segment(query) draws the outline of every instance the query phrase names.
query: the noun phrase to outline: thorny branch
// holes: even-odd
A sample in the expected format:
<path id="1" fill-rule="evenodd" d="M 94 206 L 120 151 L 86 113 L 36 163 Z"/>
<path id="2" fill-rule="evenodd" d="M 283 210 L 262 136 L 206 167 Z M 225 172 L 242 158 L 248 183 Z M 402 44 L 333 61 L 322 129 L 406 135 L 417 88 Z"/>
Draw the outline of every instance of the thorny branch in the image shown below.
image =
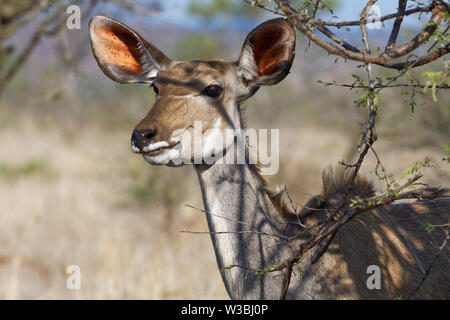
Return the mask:
<path id="1" fill-rule="evenodd" d="M 0 95 L 5 86 L 16 74 L 40 42 L 41 38 L 46 37 L 51 37 L 57 35 L 61 31 L 64 26 L 66 21 L 65 16 L 60 14 L 59 9 L 54 13 L 48 16 L 39 23 L 38 31 L 35 31 L 27 45 L 18 56 L 12 65 L 0 78 Z M 96 1 L 92 1 L 88 8 L 82 13 L 86 16 L 89 13 L 95 5 Z M 46 7 L 49 5 L 49 1 L 44 1 L 38 8 L 39 9 L 43 8 L 42 6 Z M 52 23 L 55 25 L 51 28 L 48 28 L 48 24 Z"/>
<path id="2" fill-rule="evenodd" d="M 441 197 L 446 197 L 450 196 L 450 190 L 445 188 L 431 188 L 427 187 L 409 191 L 403 192 L 402 191 L 416 182 L 423 176 L 418 174 L 396 189 L 392 193 L 379 195 L 366 199 L 357 205 L 350 208 L 346 208 L 345 212 L 336 223 L 328 223 L 322 232 L 312 235 L 303 242 L 300 246 L 291 256 L 281 263 L 269 269 L 258 269 L 247 266 L 235 265 L 230 265 L 225 268 L 228 269 L 235 267 L 246 269 L 248 271 L 258 273 L 262 272 L 267 273 L 281 271 L 298 262 L 302 255 L 313 248 L 323 240 L 339 229 L 347 223 L 353 220 L 359 215 L 363 213 L 380 207 L 387 206 L 398 200 L 411 199 L 435 199 Z M 206 211 L 190 206 L 188 206 L 204 213 Z M 289 239 L 288 241 L 298 237 L 296 236 Z M 303 235 L 305 230 L 302 231 Z"/>
<path id="3" fill-rule="evenodd" d="M 401 70 L 411 65 L 411 61 L 398 62 L 392 61 L 398 58 L 404 57 L 411 52 L 426 43 L 436 30 L 442 21 L 444 12 L 449 12 L 448 5 L 442 1 L 432 1 L 428 6 L 415 8 L 404 11 L 400 5 L 397 13 L 380 17 L 378 21 L 383 21 L 396 18 L 390 39 L 386 47 L 385 51 L 380 54 L 371 54 L 362 52 L 352 45 L 338 38 L 335 34 L 325 27 L 362 26 L 372 22 L 372 18 L 367 18 L 367 11 L 364 17 L 357 21 L 327 22 L 315 19 L 301 8 L 295 8 L 288 0 L 274 0 L 279 9 L 271 9 L 260 0 L 255 1 L 243 0 L 246 2 L 270 12 L 284 16 L 312 41 L 330 53 L 346 59 L 368 63 L 372 63 L 389 68 Z M 422 12 L 432 12 L 432 16 L 421 31 L 411 40 L 396 46 L 394 45 L 402 20 L 400 17 Z M 447 45 L 430 53 L 414 63 L 414 68 L 431 62 L 450 52 L 450 48 Z M 325 40 L 314 31 L 317 30 L 331 40 L 339 45 L 338 46 Z"/>
<path id="4" fill-rule="evenodd" d="M 225 231 L 207 232 L 203 232 L 191 231 L 181 230 L 180 232 L 184 233 L 201 234 L 225 234 L 229 233 L 246 234 L 251 234 L 267 236 L 286 241 L 288 239 L 286 236 L 264 232 L 260 232 L 256 227 L 249 223 L 223 216 L 212 213 L 195 207 L 191 205 L 186 204 L 185 206 L 196 210 L 200 212 L 226 220 L 239 224 L 243 225 L 248 227 L 248 230 L 232 231 Z"/>
<path id="5" fill-rule="evenodd" d="M 387 20 L 395 19 L 391 32 L 384 51 L 378 55 L 371 52 L 366 25 L 372 21 L 368 14 L 377 0 L 368 0 L 362 11 L 358 20 L 333 22 L 316 19 L 316 15 L 320 0 L 315 0 L 311 15 L 304 8 L 294 7 L 289 0 L 274 0 L 276 8 L 269 7 L 260 0 L 253 1 L 243 0 L 246 2 L 275 14 L 284 16 L 301 32 L 311 41 L 329 53 L 350 60 L 363 62 L 367 73 L 368 84 L 341 84 L 318 81 L 323 84 L 343 87 L 363 89 L 367 91 L 367 105 L 369 112 L 366 124 L 361 134 L 361 139 L 358 146 L 359 158 L 352 164 L 340 163 L 353 171 L 340 204 L 334 209 L 327 211 L 328 218 L 312 226 L 306 226 L 300 234 L 303 235 L 317 227 L 317 231 L 303 242 L 294 254 L 278 265 L 267 270 L 249 270 L 257 272 L 272 272 L 284 270 L 283 288 L 279 299 L 285 299 L 289 286 L 293 267 L 305 252 L 326 241 L 313 258 L 313 263 L 317 262 L 327 250 L 339 229 L 349 221 L 357 221 L 356 216 L 381 206 L 386 206 L 397 200 L 406 199 L 433 199 L 439 197 L 450 196 L 450 191 L 446 189 L 425 187 L 411 191 L 403 192 L 405 188 L 414 185 L 423 175 L 418 174 L 409 180 L 403 185 L 393 189 L 386 170 L 373 146 L 377 138 L 375 130 L 375 121 L 377 113 L 376 95 L 383 89 L 397 87 L 426 88 L 427 86 L 420 83 L 393 83 L 413 68 L 425 65 L 445 55 L 450 52 L 450 43 L 445 44 L 435 50 L 436 42 L 427 50 L 426 54 L 411 60 L 408 54 L 424 45 L 438 29 L 443 19 L 444 13 L 450 13 L 447 3 L 439 0 L 429 1 L 429 5 L 422 5 L 406 10 L 408 0 L 398 0 L 398 12 L 377 18 L 379 22 Z M 364 199 L 354 207 L 350 206 L 349 199 L 355 180 L 369 150 L 373 153 L 377 160 L 376 169 L 381 168 L 383 173 L 381 177 L 386 183 L 386 192 L 370 199 Z M 431 17 L 420 32 L 411 40 L 395 45 L 404 16 L 419 14 L 432 12 Z M 360 49 L 337 37 L 328 27 L 340 28 L 349 26 L 359 26 L 361 30 L 361 37 L 364 48 Z M 373 73 L 373 64 L 384 67 L 399 70 L 400 73 L 385 84 L 376 84 Z M 412 296 L 425 280 L 432 266 L 448 239 L 448 235 L 426 272 L 421 282 L 407 297 Z M 440 85 L 435 85 L 434 89 L 449 89 L 448 85 L 444 83 Z M 248 267 L 234 265 L 229 267 L 241 267 L 249 271 Z M 396 59 L 406 57 L 406 61 L 400 62 Z M 319 35 L 321 34 L 333 42 L 329 42 Z M 446 35 L 448 29 L 447 25 L 442 35 Z M 300 236 L 295 234 L 288 242 Z"/>
<path id="6" fill-rule="evenodd" d="M 447 229 L 445 240 L 444 238 L 444 240 L 425 271 L 425 273 L 422 278 L 421 280 L 414 289 L 412 289 L 410 293 L 406 296 L 404 300 L 409 300 L 414 294 L 423 284 L 428 277 L 434 264 L 439 257 L 446 245 L 449 239 L 449 233 Z"/>
<path id="7" fill-rule="evenodd" d="M 390 51 L 395 45 L 398 35 L 402 21 L 403 21 L 404 15 L 401 15 L 396 17 L 388 42 L 385 49 L 386 52 Z M 405 12 L 407 1 L 408 0 L 399 0 L 398 3 L 398 11 L 400 14 Z"/>
<path id="8" fill-rule="evenodd" d="M 412 83 L 400 83 L 402 84 L 386 85 L 377 85 L 373 86 L 374 89 L 391 88 L 405 87 L 426 88 L 427 86 L 423 84 L 417 83 L 418 84 Z M 350 84 L 342 84 L 334 82 L 325 82 L 321 80 L 318 80 L 317 82 L 326 86 L 331 86 L 346 87 L 352 89 L 370 89 L 370 87 L 369 86 Z M 440 86 L 436 86 L 437 89 L 450 89 L 450 86 L 446 85 L 442 85 Z"/>

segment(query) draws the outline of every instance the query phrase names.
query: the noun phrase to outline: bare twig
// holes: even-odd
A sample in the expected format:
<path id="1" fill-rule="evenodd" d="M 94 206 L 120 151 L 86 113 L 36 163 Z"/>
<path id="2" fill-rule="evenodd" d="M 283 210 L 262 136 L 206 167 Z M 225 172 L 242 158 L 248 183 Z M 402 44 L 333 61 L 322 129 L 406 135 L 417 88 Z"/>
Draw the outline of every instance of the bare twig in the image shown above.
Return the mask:
<path id="1" fill-rule="evenodd" d="M 299 215 L 298 211 L 297 213 L 297 208 L 294 204 L 294 203 L 287 189 L 287 187 L 285 184 L 284 189 L 286 194 L 293 210 L 296 216 L 298 224 L 299 225 L 304 228 L 305 226 L 301 221 Z"/>
<path id="2" fill-rule="evenodd" d="M 406 183 L 398 188 L 393 193 L 386 195 L 386 194 L 367 199 L 367 203 L 371 203 L 370 205 L 364 204 L 364 203 L 356 206 L 346 211 L 346 212 L 337 222 L 330 225 L 321 232 L 308 238 L 293 255 L 282 263 L 272 269 L 273 271 L 283 269 L 291 261 L 297 262 L 303 254 L 312 248 L 358 215 L 381 206 L 386 206 L 399 199 L 416 198 L 424 198 L 433 199 L 445 196 L 448 194 L 449 190 L 436 188 L 432 189 L 426 188 L 414 190 L 414 193 L 410 192 L 406 192 L 402 194 L 399 194 L 402 190 L 411 185 L 423 176 L 419 174 L 409 179 Z"/>
<path id="3" fill-rule="evenodd" d="M 281 235 L 277 235 L 259 231 L 249 230 L 228 231 L 217 231 L 213 232 L 209 231 L 197 231 L 183 230 L 178 231 L 181 233 L 197 234 L 201 235 L 202 234 L 214 235 L 225 234 L 251 234 L 259 236 L 261 235 L 263 236 L 267 236 L 277 238 L 282 240 L 286 240 L 289 238 L 288 237 Z"/>
<path id="4" fill-rule="evenodd" d="M 245 225 L 251 228 L 255 228 L 254 227 L 252 224 L 248 223 L 238 220 L 227 217 L 226 217 L 212 213 L 207 211 L 193 206 L 188 204 L 185 204 L 185 206 L 196 210 L 200 212 L 204 213 L 208 215 L 218 217 L 225 220 L 233 222 L 239 224 Z"/>
<path id="5" fill-rule="evenodd" d="M 424 42 L 428 40 L 442 20 L 442 13 L 447 9 L 442 5 L 437 5 L 432 9 L 433 14 L 423 30 L 420 31 L 412 40 L 404 42 L 403 44 L 392 47 L 387 53 L 386 51 L 379 55 L 357 52 L 343 48 L 338 47 L 333 44 L 328 42 L 320 37 L 310 28 L 308 24 L 315 25 L 319 25 L 309 17 L 300 17 L 298 12 L 292 11 L 289 7 L 290 3 L 285 0 L 275 0 L 283 14 L 295 25 L 297 29 L 304 33 L 311 40 L 331 54 L 337 55 L 343 58 L 367 63 L 371 63 L 394 69 L 402 69 L 409 65 L 409 63 L 393 63 L 392 60 L 406 55 L 415 49 L 421 46 Z M 442 51 L 431 56 L 426 59 L 436 59 L 444 53 Z M 367 19 L 359 21 L 359 25 L 365 25 Z M 421 62 L 414 65 L 419 66 Z"/>
<path id="6" fill-rule="evenodd" d="M 395 45 L 396 40 L 404 17 L 404 15 L 401 15 L 396 17 L 390 36 L 388 42 L 386 46 L 385 51 L 390 51 Z M 407 0 L 399 0 L 398 3 L 398 13 L 404 13 L 406 8 L 407 2 Z"/>
<path id="7" fill-rule="evenodd" d="M 374 146 L 369 145 L 369 146 L 377 161 L 377 163 L 375 169 L 375 174 L 381 179 L 385 181 L 386 185 L 386 190 L 389 191 L 391 187 L 391 184 L 389 180 L 387 172 L 378 155 L 378 154 L 373 147 Z M 380 166 L 383 173 L 383 176 L 379 176 L 378 171 L 378 169 Z"/>
<path id="8" fill-rule="evenodd" d="M 311 264 L 313 264 L 317 263 L 322 256 L 326 253 L 330 245 L 334 239 L 337 233 L 337 229 L 335 232 L 331 233 L 327 241 L 320 251 L 318 251 L 316 255 L 312 260 Z"/>
<path id="9" fill-rule="evenodd" d="M 13 64 L 4 74 L 0 76 L 0 94 L 1 94 L 6 85 L 16 74 L 20 69 L 24 63 L 32 53 L 36 47 L 39 43 L 42 37 L 50 37 L 55 35 L 59 33 L 65 24 L 66 20 L 64 15 L 60 15 L 60 11 L 56 9 L 56 12 L 48 16 L 41 21 L 40 21 L 38 30 L 34 33 L 27 45 L 18 56 Z M 93 0 L 88 8 L 89 11 L 83 12 L 85 13 L 90 11 L 97 0 Z M 49 23 L 56 21 L 56 22 L 52 28 L 46 28 Z"/>
<path id="10" fill-rule="evenodd" d="M 344 84 L 333 82 L 327 82 L 320 80 L 317 81 L 317 82 L 326 86 L 333 86 L 344 87 L 352 89 L 370 89 L 370 87 L 369 86 L 361 85 L 348 84 Z M 399 83 L 401 84 L 387 85 L 377 85 L 373 86 L 374 89 L 389 88 L 410 87 L 420 88 L 424 88 L 427 86 L 423 84 L 405 83 Z M 450 86 L 449 86 L 445 84 L 437 86 L 434 88 L 441 89 L 450 89 Z"/>
<path id="11" fill-rule="evenodd" d="M 380 22 L 388 20 L 402 16 L 412 15 L 412 14 L 428 12 L 432 11 L 432 7 L 430 6 L 426 6 L 428 7 L 417 7 L 403 12 L 399 12 L 386 15 L 379 18 Z M 326 21 L 328 22 L 322 21 L 317 22 L 322 25 L 336 27 L 338 28 L 352 26 L 359 26 L 362 24 L 367 24 L 371 22 L 373 22 L 369 19 L 363 19 L 365 20 L 348 21 L 336 22 Z"/>
<path id="12" fill-rule="evenodd" d="M 406 296 L 404 300 L 409 300 L 420 287 L 421 287 L 428 277 L 434 264 L 437 260 L 445 247 L 449 239 L 449 233 L 447 229 L 445 240 L 444 238 L 444 240 L 425 271 L 425 273 L 422 278 L 420 282 L 417 285 L 417 286 L 412 289 L 410 293 Z"/>
<path id="13" fill-rule="evenodd" d="M 237 233 L 242 233 L 242 234 L 246 233 L 258 235 L 263 235 L 284 240 L 288 240 L 289 238 L 283 235 L 268 233 L 259 231 L 256 227 L 249 223 L 223 216 L 212 213 L 195 207 L 191 205 L 186 204 L 184 205 L 188 207 L 194 209 L 207 215 L 214 216 L 231 222 L 239 224 L 244 225 L 250 228 L 250 230 L 230 231 L 205 232 L 187 231 L 179 231 L 183 233 L 202 234 L 216 234 Z"/>
<path id="14" fill-rule="evenodd" d="M 383 66 L 394 69 L 401 70 L 408 68 L 410 69 L 413 68 L 428 64 L 429 63 L 436 60 L 450 52 L 450 44 L 448 44 L 443 47 L 437 49 L 432 52 L 421 57 L 415 60 L 398 63 L 388 62 L 383 65 Z"/>
<path id="15" fill-rule="evenodd" d="M 255 6 L 265 10 L 269 12 L 274 14 L 281 15 L 282 13 L 282 12 L 270 8 L 260 1 L 258 0 L 242 0 L 245 2 L 253 6 Z"/>
<path id="16" fill-rule="evenodd" d="M 0 36 L 4 39 L 11 35 L 13 33 L 20 28 L 35 18 L 39 13 L 42 10 L 48 7 L 51 3 L 49 0 L 43 0 L 35 3 L 32 7 L 28 9 L 28 11 L 24 13 L 23 17 L 17 21 L 13 23 L 9 23 L 1 32 Z"/>
<path id="17" fill-rule="evenodd" d="M 65 2 L 54 0 L 40 0 L 33 3 L 29 6 L 24 7 L 12 16 L 4 20 L 0 21 L 0 41 L 10 36 L 27 24 L 32 22 L 38 25 L 25 47 L 15 58 L 12 64 L 5 70 L 1 70 L 0 79 L 0 95 L 6 86 L 13 78 L 31 55 L 43 38 L 57 35 L 64 27 L 66 20 L 65 10 L 66 6 Z M 144 14 L 151 14 L 160 10 L 151 4 L 145 6 L 134 3 L 129 0 L 114 0 L 115 5 L 130 10 Z M 89 17 L 92 10 L 102 0 L 91 0 L 86 2 L 80 17 Z M 72 4 L 80 4 L 80 0 L 72 1 Z"/>
<path id="18" fill-rule="evenodd" d="M 283 288 L 280 296 L 280 300 L 285 300 L 289 287 L 290 282 L 292 275 L 293 261 L 292 263 L 288 263 L 288 264 L 285 269 L 286 269 L 285 272 L 283 282 Z"/>

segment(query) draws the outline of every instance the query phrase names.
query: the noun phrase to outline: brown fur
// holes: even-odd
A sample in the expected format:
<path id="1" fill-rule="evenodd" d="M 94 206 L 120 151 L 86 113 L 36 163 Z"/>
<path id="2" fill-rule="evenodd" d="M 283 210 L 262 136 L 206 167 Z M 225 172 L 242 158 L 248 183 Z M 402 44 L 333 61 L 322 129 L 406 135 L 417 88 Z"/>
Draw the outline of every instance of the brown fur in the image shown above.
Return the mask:
<path id="1" fill-rule="evenodd" d="M 363 297 L 367 292 L 366 282 L 346 282 L 350 279 L 356 279 L 355 275 L 365 274 L 368 266 L 356 263 L 354 261 L 363 261 L 381 267 L 381 290 L 373 290 L 373 299 L 385 299 L 404 298 L 422 279 L 424 270 L 428 267 L 436 252 L 436 245 L 440 245 L 445 237 L 445 229 L 437 227 L 433 232 L 428 234 L 424 228 L 424 224 L 444 225 L 448 223 L 449 199 L 440 199 L 401 203 L 378 208 L 364 213 L 358 216 L 358 223 L 349 223 L 339 230 L 323 259 L 322 264 L 329 267 L 329 277 L 336 280 L 332 285 L 333 298 L 352 298 Z M 308 226 L 325 218 L 325 214 L 340 204 L 345 193 L 352 172 L 348 170 L 334 170 L 330 168 L 322 173 L 323 187 L 321 194 L 312 197 L 302 209 L 300 215 Z M 447 246 L 433 266 L 433 270 L 424 285 L 412 298 L 417 299 L 448 299 L 450 280 L 448 275 L 449 251 Z M 363 178 L 356 178 L 349 199 L 357 197 L 364 199 L 376 195 L 371 182 Z"/>

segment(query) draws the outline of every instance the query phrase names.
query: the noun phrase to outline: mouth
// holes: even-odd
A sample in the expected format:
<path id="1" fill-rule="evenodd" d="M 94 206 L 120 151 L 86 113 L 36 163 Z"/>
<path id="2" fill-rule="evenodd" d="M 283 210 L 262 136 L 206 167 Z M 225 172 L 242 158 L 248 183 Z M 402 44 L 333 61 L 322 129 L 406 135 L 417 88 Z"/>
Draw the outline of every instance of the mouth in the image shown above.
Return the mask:
<path id="1" fill-rule="evenodd" d="M 179 141 L 174 144 L 162 147 L 159 148 L 148 152 L 144 152 L 141 154 L 145 157 L 146 156 L 148 157 L 157 156 L 164 152 L 165 150 L 169 150 L 173 148 L 179 144 L 180 144 L 180 141 Z"/>

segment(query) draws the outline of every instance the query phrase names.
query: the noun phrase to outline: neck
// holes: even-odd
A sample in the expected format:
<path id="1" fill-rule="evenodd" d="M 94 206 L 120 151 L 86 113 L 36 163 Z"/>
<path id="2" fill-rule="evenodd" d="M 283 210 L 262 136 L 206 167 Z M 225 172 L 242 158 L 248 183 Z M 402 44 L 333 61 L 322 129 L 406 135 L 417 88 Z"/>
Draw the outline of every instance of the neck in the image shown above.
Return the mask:
<path id="1" fill-rule="evenodd" d="M 201 165 L 196 167 L 201 188 L 205 210 L 218 265 L 229 296 L 234 299 L 251 298 L 277 298 L 281 290 L 280 281 L 270 280 L 274 277 L 267 277 L 263 279 L 245 269 L 266 269 L 272 263 L 280 260 L 280 256 L 282 251 L 278 245 L 281 239 L 261 234 L 283 234 L 284 224 L 265 191 L 261 180 L 254 166 L 250 164 L 214 164 L 209 166 Z M 265 282 L 265 286 L 276 287 L 272 290 L 262 289 L 259 281 Z M 272 292 L 274 296 L 268 296 L 266 292 Z"/>

